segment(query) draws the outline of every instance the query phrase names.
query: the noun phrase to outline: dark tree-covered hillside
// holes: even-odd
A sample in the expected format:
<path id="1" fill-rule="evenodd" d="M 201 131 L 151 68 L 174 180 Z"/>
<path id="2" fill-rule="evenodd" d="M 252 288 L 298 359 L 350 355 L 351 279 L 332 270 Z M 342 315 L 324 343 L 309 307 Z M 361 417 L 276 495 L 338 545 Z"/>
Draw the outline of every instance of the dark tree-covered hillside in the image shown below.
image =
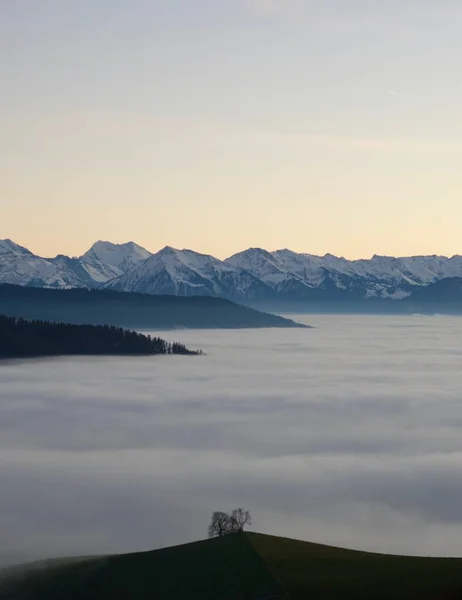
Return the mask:
<path id="1" fill-rule="evenodd" d="M 176 343 L 170 343 L 160 338 L 154 338 L 135 332 L 112 326 L 86 325 L 75 325 L 42 321 L 28 321 L 21 318 L 7 317 L 0 314 L 0 358 L 15 358 L 60 355 L 145 355 L 168 354 L 193 355 L 202 353 L 198 351 L 190 351 L 183 345 Z"/>
<path id="2" fill-rule="evenodd" d="M 221 298 L 205 297 L 154 296 L 135 293 L 127 293 L 104 290 L 34 288 L 0 284 L 0 314 L 34 320 L 57 321 L 76 324 L 113 325 L 131 329 L 147 329 L 216 328 L 306 327 L 276 315 L 267 314 L 242 306 Z"/>

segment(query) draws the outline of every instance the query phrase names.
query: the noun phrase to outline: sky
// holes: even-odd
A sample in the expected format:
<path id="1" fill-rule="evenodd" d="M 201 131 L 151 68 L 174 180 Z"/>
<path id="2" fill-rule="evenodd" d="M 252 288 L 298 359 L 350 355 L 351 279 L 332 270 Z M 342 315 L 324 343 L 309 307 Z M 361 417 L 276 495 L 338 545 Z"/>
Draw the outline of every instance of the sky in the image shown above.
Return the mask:
<path id="1" fill-rule="evenodd" d="M 459 318 L 337 316 L 309 316 L 314 329 L 216 330 L 161 332 L 168 337 L 205 350 L 203 357 L 94 358 L 63 358 L 3 364 L 0 402 L 0 528 L 2 535 L 0 563 L 55 556 L 125 552 L 151 549 L 205 538 L 212 511 L 243 507 L 251 511 L 254 531 L 359 549 L 406 554 L 462 556 L 462 453 L 460 385 L 460 344 L 462 324 Z"/>
<path id="2" fill-rule="evenodd" d="M 0 21 L 0 238 L 9 238 L 43 256 L 80 255 L 96 240 L 134 241 L 154 252 L 165 245 L 190 248 L 223 258 L 248 247 L 285 248 L 316 254 L 330 253 L 354 259 L 373 255 L 454 254 L 461 252 L 460 227 L 462 216 L 462 82 L 460 76 L 462 6 L 459 0 L 170 0 L 78 0 L 0 0 L 2 17 Z"/>

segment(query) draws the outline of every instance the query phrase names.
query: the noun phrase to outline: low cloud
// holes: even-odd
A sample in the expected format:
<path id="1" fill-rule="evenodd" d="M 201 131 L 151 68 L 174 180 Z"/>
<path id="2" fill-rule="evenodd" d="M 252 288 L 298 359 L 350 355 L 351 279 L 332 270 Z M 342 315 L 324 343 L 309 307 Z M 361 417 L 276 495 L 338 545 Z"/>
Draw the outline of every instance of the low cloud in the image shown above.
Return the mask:
<path id="1" fill-rule="evenodd" d="M 299 12 L 300 6 L 300 0 L 246 0 L 248 9 L 253 13 L 268 16 L 274 16 L 284 14 L 288 14 L 292 15 Z"/>
<path id="2" fill-rule="evenodd" d="M 128 359 L 64 359 L 3 363 L 0 368 L 2 399 L 0 406 L 0 528 L 6 560 L 142 550 L 204 538 L 211 511 L 242 505 L 251 510 L 257 531 L 370 550 L 438 555 L 462 555 L 462 436 L 462 408 L 459 395 L 459 342 L 462 323 L 457 319 L 341 317 L 313 318 L 315 330 L 209 331 L 183 331 L 180 341 L 205 348 L 208 356 Z"/>

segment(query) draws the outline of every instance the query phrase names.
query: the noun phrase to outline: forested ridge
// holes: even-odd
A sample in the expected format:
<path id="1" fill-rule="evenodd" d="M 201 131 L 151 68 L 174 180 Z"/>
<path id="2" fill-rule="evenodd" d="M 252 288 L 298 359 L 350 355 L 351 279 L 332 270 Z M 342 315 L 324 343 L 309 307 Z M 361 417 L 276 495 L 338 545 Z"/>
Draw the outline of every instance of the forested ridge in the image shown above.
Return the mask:
<path id="1" fill-rule="evenodd" d="M 154 330 L 192 328 L 248 328 L 271 327 L 305 327 L 281 316 L 263 313 L 220 298 L 210 297 L 153 296 L 136 293 L 126 293 L 107 290 L 67 289 L 56 289 L 25 287 L 4 284 L 0 285 L 0 314 L 32 320 L 56 321 L 75 324 L 111 325 L 132 329 L 149 329 Z"/>
<path id="2" fill-rule="evenodd" d="M 28 320 L 0 315 L 0 358 L 14 358 L 65 355 L 154 355 L 161 354 L 194 355 L 201 354 L 201 351 L 191 351 L 181 344 L 168 342 L 164 339 L 141 334 L 118 327 L 105 325 L 78 325 L 50 322 L 39 320 Z"/>

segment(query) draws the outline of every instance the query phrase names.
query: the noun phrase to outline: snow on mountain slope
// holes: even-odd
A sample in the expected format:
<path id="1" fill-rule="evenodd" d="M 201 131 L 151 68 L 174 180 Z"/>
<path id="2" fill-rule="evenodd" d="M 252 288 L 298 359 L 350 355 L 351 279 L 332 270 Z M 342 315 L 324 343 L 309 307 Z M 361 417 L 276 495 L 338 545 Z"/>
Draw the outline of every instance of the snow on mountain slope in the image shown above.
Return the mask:
<path id="1" fill-rule="evenodd" d="M 119 269 L 103 263 L 98 260 L 86 257 L 78 258 L 71 258 L 64 255 L 59 255 L 51 261 L 55 264 L 60 265 L 65 269 L 73 273 L 78 279 L 81 285 L 73 287 L 79 287 L 96 288 L 110 280 L 119 276 L 121 272 Z"/>
<path id="2" fill-rule="evenodd" d="M 250 248 L 223 261 L 191 250 L 177 250 L 168 246 L 155 255 L 132 242 L 118 245 L 107 242 L 96 242 L 82 257 L 72 258 L 62 255 L 52 258 L 42 258 L 9 240 L 0 240 L 0 283 L 47 287 L 102 287 L 122 291 L 154 294 L 207 295 L 219 296 L 239 301 L 262 300 L 345 300 L 377 297 L 399 299 L 406 297 L 416 289 L 452 277 L 462 277 L 462 256 L 432 256 L 391 257 L 375 255 L 370 259 L 350 260 L 328 254 L 321 256 L 299 253 L 284 249 L 271 252 L 258 248 Z"/>
<path id="3" fill-rule="evenodd" d="M 371 259 L 356 260 L 352 261 L 329 254 L 322 256 L 296 253 L 286 249 L 271 252 L 253 248 L 230 257 L 225 262 L 246 270 L 269 285 L 273 289 L 281 292 L 290 287 L 297 295 L 296 282 L 311 288 L 326 287 L 332 283 L 338 288 L 361 297 L 386 297 L 401 298 L 409 294 L 413 286 L 425 285 L 447 277 L 462 276 L 462 256 L 456 256 L 449 258 L 437 256 L 422 256 L 397 258 L 374 255 Z"/>
<path id="4" fill-rule="evenodd" d="M 248 273 L 225 263 L 211 256 L 197 253 L 191 250 L 178 250 L 170 247 L 166 247 L 139 264 L 125 274 L 115 280 L 109 282 L 103 287 L 120 291 L 131 291 L 152 294 L 199 295 L 211 295 L 239 299 L 249 299 L 261 297 L 272 291 L 262 282 Z"/>
<path id="5" fill-rule="evenodd" d="M 327 269 L 321 257 L 305 254 L 299 254 L 286 249 L 270 253 L 265 250 L 253 248 L 230 257 L 225 262 L 246 270 L 266 283 L 273 289 L 279 292 L 288 292 L 295 293 L 304 291 L 329 285 L 329 281 L 336 280 L 338 289 L 345 289 L 345 285 L 340 282 L 339 278 L 332 275 L 342 273 L 333 269 Z"/>
<path id="6" fill-rule="evenodd" d="M 262 281 L 282 298 L 288 299 L 297 297 L 303 299 L 312 296 L 312 290 L 322 285 L 324 276 L 323 271 L 319 269 L 315 275 L 308 280 L 303 274 L 297 273 L 295 268 L 291 269 L 287 268 L 280 256 L 259 248 L 252 248 L 248 250 L 235 255 L 226 260 L 225 263 L 244 270 Z"/>
<path id="7" fill-rule="evenodd" d="M 345 273 L 362 277 L 371 277 L 384 282 L 404 283 L 408 283 L 412 285 L 424 285 L 443 277 L 448 276 L 445 271 L 450 272 L 451 268 L 449 267 L 450 261 L 456 267 L 457 257 L 450 259 L 445 257 L 427 256 L 405 257 L 396 258 L 392 257 L 374 255 L 370 260 L 363 260 L 347 261 L 344 259 L 337 259 L 331 263 L 333 267 L 338 269 Z"/>
<path id="8" fill-rule="evenodd" d="M 331 255 L 319 256 L 302 253 L 296 253 L 287 249 L 282 249 L 272 253 L 286 272 L 291 273 L 311 288 L 324 288 L 331 297 L 334 292 L 343 296 L 347 295 L 358 298 L 368 298 L 376 296 L 383 297 L 393 297 L 397 292 L 396 286 L 400 280 L 396 276 L 384 281 L 373 273 L 367 273 L 365 268 L 361 273 L 354 261 L 349 261 L 344 258 Z M 406 294 L 404 290 L 399 291 Z"/>
<path id="9" fill-rule="evenodd" d="M 110 280 L 120 276 L 124 272 L 116 267 L 104 263 L 96 259 L 84 256 L 77 259 L 68 259 L 74 261 L 75 261 L 75 268 L 78 269 L 80 276 L 85 285 L 92 287 L 98 287 Z"/>
<path id="10" fill-rule="evenodd" d="M 15 243 L 9 239 L 0 240 L 0 256 L 5 255 L 14 255 L 12 254 L 21 255 L 32 255 L 32 253 L 27 249 Z"/>
<path id="11" fill-rule="evenodd" d="M 98 241 L 80 258 L 86 264 L 91 264 L 106 265 L 113 268 L 113 272 L 117 272 L 115 276 L 121 275 L 140 262 L 149 258 L 153 254 L 142 247 L 132 242 L 120 244 L 114 244 L 110 242 Z"/>
<path id="12" fill-rule="evenodd" d="M 129 269 L 134 265 L 148 257 L 150 253 L 134 243 L 118 245 L 101 242 L 96 243 L 86 254 L 79 258 L 72 258 L 62 255 L 52 258 L 43 258 L 35 255 L 28 250 L 16 244 L 10 240 L 0 240 L 0 283 L 6 283 L 31 286 L 64 288 L 79 287 L 95 288 L 104 283 L 123 274 L 125 269 Z"/>
<path id="13" fill-rule="evenodd" d="M 80 281 L 77 275 L 66 267 L 60 260 L 56 262 L 36 256 L 26 249 L 8 240 L 0 241 L 0 283 L 9 283 L 9 284 L 59 288 L 80 287 Z"/>
<path id="14" fill-rule="evenodd" d="M 253 248 L 236 254 L 224 261 L 227 264 L 244 270 L 259 278 L 275 289 L 291 275 L 290 271 L 286 270 L 279 260 L 269 252 L 260 248 Z"/>

